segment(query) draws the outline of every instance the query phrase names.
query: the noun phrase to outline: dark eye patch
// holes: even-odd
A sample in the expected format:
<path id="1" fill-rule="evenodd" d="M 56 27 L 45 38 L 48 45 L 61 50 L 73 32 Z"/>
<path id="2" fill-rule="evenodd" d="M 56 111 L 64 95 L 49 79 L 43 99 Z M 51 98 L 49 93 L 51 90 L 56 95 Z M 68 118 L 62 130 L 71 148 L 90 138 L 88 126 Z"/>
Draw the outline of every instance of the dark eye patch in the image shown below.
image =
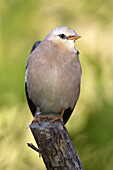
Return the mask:
<path id="1" fill-rule="evenodd" d="M 67 37 L 63 34 L 59 34 L 58 36 L 63 39 L 67 39 Z"/>

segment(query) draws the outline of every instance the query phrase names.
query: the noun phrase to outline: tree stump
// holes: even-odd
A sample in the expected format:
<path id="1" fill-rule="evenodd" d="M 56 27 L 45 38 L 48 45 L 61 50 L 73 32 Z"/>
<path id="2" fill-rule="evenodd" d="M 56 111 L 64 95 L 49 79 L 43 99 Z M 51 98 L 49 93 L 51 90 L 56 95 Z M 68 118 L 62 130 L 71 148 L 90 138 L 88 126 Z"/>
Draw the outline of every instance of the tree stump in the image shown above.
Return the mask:
<path id="1" fill-rule="evenodd" d="M 69 135 L 67 130 L 65 126 L 63 125 L 61 121 L 55 121 L 52 125 L 50 120 L 42 120 L 41 125 L 40 125 L 36 122 L 31 124 L 30 127 L 31 130 L 39 149 L 35 149 L 28 144 L 31 148 L 37 151 L 41 154 L 47 170 L 84 170 L 84 169 L 78 156 L 77 152 L 76 152 Z M 33 146 L 32 143 L 31 145 Z"/>

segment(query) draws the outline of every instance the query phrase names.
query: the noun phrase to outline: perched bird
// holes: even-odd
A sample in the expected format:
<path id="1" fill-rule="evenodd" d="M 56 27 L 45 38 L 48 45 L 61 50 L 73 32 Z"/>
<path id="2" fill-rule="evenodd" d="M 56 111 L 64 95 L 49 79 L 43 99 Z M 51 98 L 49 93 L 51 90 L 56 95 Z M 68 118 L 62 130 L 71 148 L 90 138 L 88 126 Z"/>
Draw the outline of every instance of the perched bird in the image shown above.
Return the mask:
<path id="1" fill-rule="evenodd" d="M 73 111 L 79 96 L 80 91 L 81 77 L 81 66 L 79 60 L 79 56 L 78 58 L 79 52 L 75 48 L 74 42 L 80 37 L 74 30 L 66 26 L 61 26 L 63 27 L 58 27 L 52 30 L 46 37 L 43 41 L 38 41 L 34 44 L 30 54 L 28 58 L 25 75 L 25 86 L 26 94 L 29 106 L 34 117 L 37 113 L 37 121 L 40 123 L 43 118 L 53 119 L 53 122 L 57 120 L 57 119 L 61 119 L 65 124 L 68 120 Z"/>

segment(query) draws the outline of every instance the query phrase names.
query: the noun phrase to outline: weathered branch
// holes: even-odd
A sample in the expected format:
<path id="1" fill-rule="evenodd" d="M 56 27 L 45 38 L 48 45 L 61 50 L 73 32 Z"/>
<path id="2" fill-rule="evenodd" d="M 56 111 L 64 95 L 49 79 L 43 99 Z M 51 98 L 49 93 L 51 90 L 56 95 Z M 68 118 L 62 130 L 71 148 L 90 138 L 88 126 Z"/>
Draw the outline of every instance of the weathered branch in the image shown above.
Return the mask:
<path id="1" fill-rule="evenodd" d="M 32 146 L 30 146 L 30 147 L 35 150 L 42 154 L 42 157 L 46 167 L 49 170 L 82 170 L 84 169 L 76 152 L 69 135 L 66 128 L 65 127 L 60 121 L 57 121 L 52 124 L 51 123 L 48 119 L 48 121 L 43 120 L 40 126 L 37 122 L 30 125 L 30 128 L 37 144 L 39 148 L 40 149 L 36 149 L 32 144 L 27 144 Z"/>

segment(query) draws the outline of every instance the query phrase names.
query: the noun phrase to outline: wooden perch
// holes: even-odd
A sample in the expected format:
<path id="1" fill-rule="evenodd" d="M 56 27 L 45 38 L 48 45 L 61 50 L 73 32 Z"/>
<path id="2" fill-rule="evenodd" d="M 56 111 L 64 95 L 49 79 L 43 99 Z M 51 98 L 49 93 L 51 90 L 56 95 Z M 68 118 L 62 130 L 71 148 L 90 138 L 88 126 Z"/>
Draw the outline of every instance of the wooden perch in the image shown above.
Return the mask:
<path id="1" fill-rule="evenodd" d="M 65 126 L 59 121 L 55 121 L 54 124 L 51 124 L 51 121 L 42 120 L 41 125 L 40 125 L 36 122 L 31 124 L 30 127 L 31 130 L 39 149 L 38 149 L 31 144 L 28 144 L 31 148 L 37 151 L 41 154 L 47 170 L 84 170 L 84 169 L 76 152 L 69 135 Z"/>

